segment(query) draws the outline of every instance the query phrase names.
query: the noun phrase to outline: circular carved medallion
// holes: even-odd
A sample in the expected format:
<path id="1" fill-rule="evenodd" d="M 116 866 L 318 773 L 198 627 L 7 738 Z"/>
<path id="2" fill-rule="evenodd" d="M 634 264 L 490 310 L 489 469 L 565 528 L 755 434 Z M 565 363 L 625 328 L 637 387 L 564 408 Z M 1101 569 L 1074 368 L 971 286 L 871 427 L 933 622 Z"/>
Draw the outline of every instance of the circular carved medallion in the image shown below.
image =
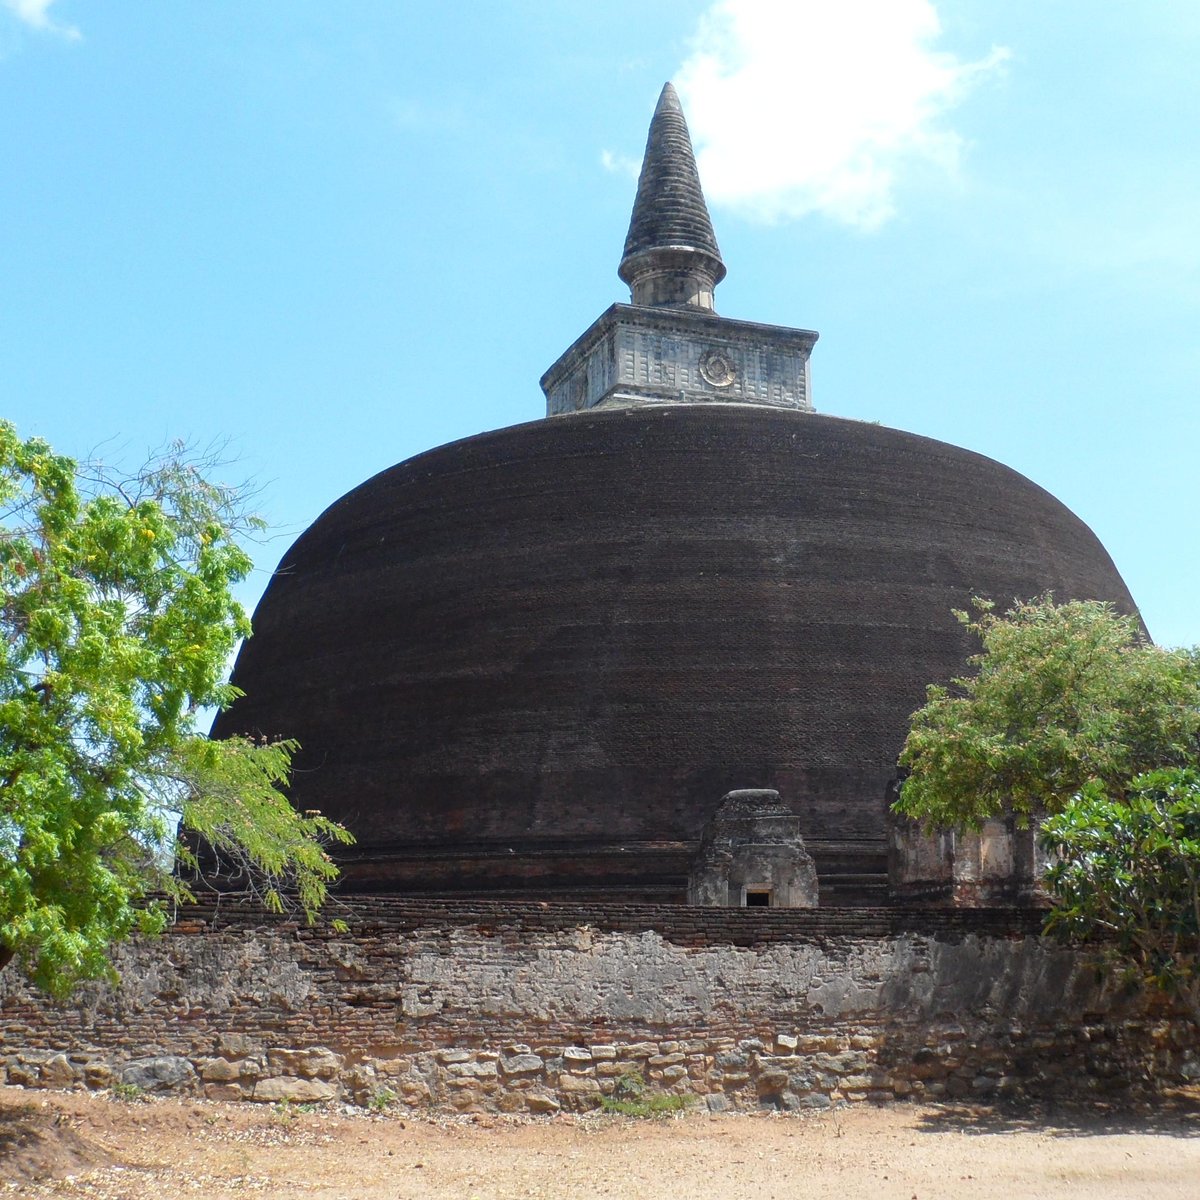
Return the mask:
<path id="1" fill-rule="evenodd" d="M 701 357 L 699 363 L 699 369 L 704 380 L 713 386 L 721 388 L 730 386 L 736 380 L 736 368 L 728 355 L 721 351 L 714 350 L 704 353 Z"/>

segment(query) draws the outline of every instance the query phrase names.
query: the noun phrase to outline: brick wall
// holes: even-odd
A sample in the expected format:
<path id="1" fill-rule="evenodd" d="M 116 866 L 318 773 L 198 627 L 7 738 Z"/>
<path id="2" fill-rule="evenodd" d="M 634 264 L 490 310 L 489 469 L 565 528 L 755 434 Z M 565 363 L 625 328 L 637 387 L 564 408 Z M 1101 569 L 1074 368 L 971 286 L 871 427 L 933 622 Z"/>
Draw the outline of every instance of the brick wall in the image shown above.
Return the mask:
<path id="1" fill-rule="evenodd" d="M 50 1086 L 129 1086 L 262 1101 L 389 1100 L 409 1105 L 538 1112 L 591 1106 L 633 1077 L 651 1089 L 703 1098 L 711 1108 L 823 1106 L 842 1099 L 1112 1092 L 1200 1074 L 1200 1053 L 1194 1033 L 1151 1003 L 1107 987 L 1075 952 L 1037 936 L 1038 914 L 998 910 L 742 910 L 681 907 L 418 901 L 379 897 L 354 899 L 342 911 L 349 930 L 310 929 L 239 904 L 199 905 L 183 912 L 167 936 L 119 950 L 120 988 L 89 984 L 68 1005 L 52 1005 L 10 972 L 0 974 L 1 1069 L 11 1083 Z"/>

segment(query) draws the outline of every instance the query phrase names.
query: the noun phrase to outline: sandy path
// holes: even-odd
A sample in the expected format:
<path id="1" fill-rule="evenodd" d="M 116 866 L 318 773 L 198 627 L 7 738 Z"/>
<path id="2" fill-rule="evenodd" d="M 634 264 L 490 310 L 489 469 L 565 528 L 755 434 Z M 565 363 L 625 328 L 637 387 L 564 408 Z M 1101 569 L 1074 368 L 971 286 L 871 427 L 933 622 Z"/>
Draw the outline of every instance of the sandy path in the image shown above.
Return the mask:
<path id="1" fill-rule="evenodd" d="M 1109 1119 L 1091 1116 L 1042 1122 L 918 1106 L 862 1107 L 810 1116 L 690 1116 L 676 1120 L 646 1121 L 592 1116 L 519 1123 L 489 1117 L 449 1122 L 322 1113 L 281 1113 L 269 1108 L 198 1102 L 118 1103 L 104 1097 L 0 1089 L 0 1175 L 0 1195 L 135 1200 L 263 1195 L 345 1200 L 391 1200 L 609 1197 L 666 1200 L 712 1196 L 728 1200 L 1029 1200 L 1090 1197 L 1130 1200 L 1200 1199 L 1200 1105 L 1178 1106 L 1157 1113 Z M 57 1168 L 57 1177 L 27 1182 L 40 1165 Z"/>

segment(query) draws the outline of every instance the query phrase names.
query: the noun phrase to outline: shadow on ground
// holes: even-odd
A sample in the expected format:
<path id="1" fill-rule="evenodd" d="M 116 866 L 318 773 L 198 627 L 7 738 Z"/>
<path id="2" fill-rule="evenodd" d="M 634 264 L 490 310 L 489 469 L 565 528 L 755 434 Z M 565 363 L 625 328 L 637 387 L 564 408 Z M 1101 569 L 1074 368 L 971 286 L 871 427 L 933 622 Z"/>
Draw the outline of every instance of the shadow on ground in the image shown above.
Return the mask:
<path id="1" fill-rule="evenodd" d="M 0 1182 L 27 1182 L 109 1163 L 110 1159 L 106 1153 L 79 1135 L 61 1113 L 34 1103 L 24 1104 L 0 1104 Z"/>
<path id="2" fill-rule="evenodd" d="M 1058 1137 L 1079 1137 L 1124 1134 L 1157 1134 L 1179 1137 L 1200 1137 L 1200 1089 L 1171 1090 L 1151 1100 L 1096 1101 L 1088 1104 L 1047 1101 L 942 1104 L 924 1111 L 916 1127 L 921 1132 L 955 1132 L 969 1136 L 1021 1132 L 1035 1132 Z"/>

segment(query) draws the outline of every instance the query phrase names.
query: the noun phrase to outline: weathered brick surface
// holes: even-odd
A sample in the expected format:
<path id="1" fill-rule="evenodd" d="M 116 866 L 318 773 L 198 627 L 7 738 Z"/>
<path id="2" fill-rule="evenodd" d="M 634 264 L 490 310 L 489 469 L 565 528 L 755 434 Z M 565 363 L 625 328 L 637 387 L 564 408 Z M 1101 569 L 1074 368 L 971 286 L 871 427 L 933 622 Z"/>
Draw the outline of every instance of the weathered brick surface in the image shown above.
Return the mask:
<path id="1" fill-rule="evenodd" d="M 647 906 L 556 906 L 375 900 L 356 900 L 348 910 L 349 932 L 307 928 L 251 910 L 197 906 L 160 940 L 121 949 L 122 987 L 88 986 L 68 1005 L 54 1006 L 7 972 L 0 976 L 3 1065 L 9 1082 L 35 1086 L 109 1086 L 118 1080 L 141 1088 L 263 1101 L 388 1100 L 411 1105 L 541 1112 L 592 1107 L 631 1073 L 659 1090 L 711 1097 L 712 1107 L 804 1107 L 858 1099 L 1111 1091 L 1200 1074 L 1195 1035 L 1142 1001 L 1107 990 L 1074 952 L 1038 937 L 1031 914 L 993 910 L 912 912 L 808 910 L 756 913 Z"/>
<path id="2" fill-rule="evenodd" d="M 384 471 L 332 505 L 289 549 L 265 592 L 233 677 L 246 694 L 218 719 L 215 731 L 295 736 L 301 746 L 290 798 L 351 826 L 359 843 L 340 851 L 347 885 L 359 891 L 683 900 L 696 847 L 722 796 L 734 789 L 774 787 L 796 815 L 822 884 L 822 903 L 870 903 L 886 865 L 886 794 L 908 726 L 928 683 L 959 675 L 974 645 L 951 614 L 976 592 L 1006 602 L 1052 590 L 1058 598 L 1097 597 L 1132 612 L 1133 601 L 1102 547 L 1078 518 L 1029 480 L 977 454 L 893 429 L 779 408 L 718 404 L 588 412 L 504 429 L 441 447 Z"/>

